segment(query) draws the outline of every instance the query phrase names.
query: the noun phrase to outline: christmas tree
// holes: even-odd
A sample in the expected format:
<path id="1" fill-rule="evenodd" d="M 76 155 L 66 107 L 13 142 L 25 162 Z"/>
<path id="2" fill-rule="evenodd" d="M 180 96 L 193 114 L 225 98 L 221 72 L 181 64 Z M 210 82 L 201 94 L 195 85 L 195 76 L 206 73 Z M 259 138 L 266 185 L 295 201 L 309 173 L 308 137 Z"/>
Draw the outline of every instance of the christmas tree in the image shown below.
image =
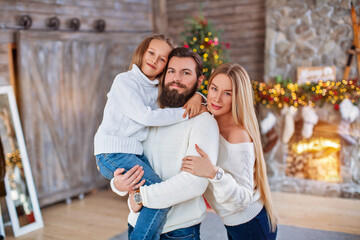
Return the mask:
<path id="1" fill-rule="evenodd" d="M 203 14 L 199 14 L 199 16 L 187 18 L 185 28 L 186 26 L 186 30 L 182 34 L 184 41 L 183 46 L 191 49 L 202 57 L 204 64 L 204 68 L 203 72 L 205 79 L 201 86 L 199 91 L 205 95 L 207 94 L 207 88 L 208 80 L 213 70 L 223 63 L 228 61 L 228 54 L 227 49 L 231 48 L 229 43 L 225 43 L 221 41 L 221 32 L 216 30 L 211 22 L 204 18 Z"/>

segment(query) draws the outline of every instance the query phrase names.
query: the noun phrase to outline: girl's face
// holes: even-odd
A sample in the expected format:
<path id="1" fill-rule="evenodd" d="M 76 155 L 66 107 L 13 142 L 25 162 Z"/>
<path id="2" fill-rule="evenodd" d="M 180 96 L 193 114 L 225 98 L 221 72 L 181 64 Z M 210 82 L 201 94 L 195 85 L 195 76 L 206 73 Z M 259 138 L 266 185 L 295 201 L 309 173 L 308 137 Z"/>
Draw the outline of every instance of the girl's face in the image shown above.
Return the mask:
<path id="1" fill-rule="evenodd" d="M 141 70 L 150 80 L 154 80 L 156 76 L 163 72 L 164 69 L 168 60 L 168 56 L 172 49 L 166 42 L 161 40 L 156 39 L 152 39 L 147 49 L 143 55 L 141 66 Z"/>
<path id="2" fill-rule="evenodd" d="M 227 115 L 232 115 L 232 83 L 230 78 L 225 74 L 218 74 L 213 78 L 212 82 L 208 88 L 207 102 L 209 111 L 216 117 Z"/>

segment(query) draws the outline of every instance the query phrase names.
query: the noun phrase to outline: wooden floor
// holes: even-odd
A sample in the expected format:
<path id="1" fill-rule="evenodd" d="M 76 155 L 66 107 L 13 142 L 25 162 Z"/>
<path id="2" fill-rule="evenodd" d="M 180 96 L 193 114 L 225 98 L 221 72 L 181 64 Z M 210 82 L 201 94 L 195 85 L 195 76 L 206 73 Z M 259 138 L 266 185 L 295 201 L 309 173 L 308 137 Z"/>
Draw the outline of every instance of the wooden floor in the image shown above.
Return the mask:
<path id="1" fill-rule="evenodd" d="M 11 226 L 6 227 L 6 240 L 75 240 L 79 239 L 96 240 L 108 239 L 117 234 L 127 229 L 127 218 L 128 210 L 126 200 L 114 194 L 109 190 L 103 190 L 85 196 L 84 200 L 74 199 L 71 204 L 61 203 L 41 209 L 45 226 L 44 228 L 17 238 L 12 237 Z M 274 202 L 281 218 L 280 224 L 325 230 L 336 231 L 355 234 L 360 234 L 360 200 L 354 200 L 335 198 L 328 198 L 275 192 L 273 195 Z"/>

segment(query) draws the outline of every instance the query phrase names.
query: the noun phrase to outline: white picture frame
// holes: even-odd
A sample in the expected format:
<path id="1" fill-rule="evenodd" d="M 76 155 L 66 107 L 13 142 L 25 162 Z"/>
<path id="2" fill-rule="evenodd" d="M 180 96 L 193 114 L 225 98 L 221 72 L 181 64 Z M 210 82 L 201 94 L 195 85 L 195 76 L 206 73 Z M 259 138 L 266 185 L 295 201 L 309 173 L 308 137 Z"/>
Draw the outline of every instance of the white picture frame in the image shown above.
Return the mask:
<path id="1" fill-rule="evenodd" d="M 16 153 L 19 153 L 18 158 L 22 166 L 18 167 L 17 164 L 14 168 L 8 167 L 11 169 L 12 179 L 10 183 L 9 172 L 7 171 L 5 176 L 6 202 L 10 218 L 14 236 L 17 237 L 41 228 L 44 226 L 33 179 L 24 139 L 17 106 L 12 86 L 0 86 L 0 107 L 1 124 L 4 124 L 3 111 L 7 111 L 9 115 L 7 126 L 12 125 L 17 143 Z M 5 133 L 3 127 L 0 132 L 4 150 L 4 155 L 13 152 L 13 146 L 11 151 L 9 146 L 14 145 L 15 144 L 7 144 L 6 141 L 9 136 Z M 14 183 L 16 169 L 22 169 L 16 171 L 21 173 L 21 178 L 16 178 L 21 180 L 21 187 L 25 191 L 20 191 Z M 18 213 L 22 212 L 25 214 L 25 219 L 32 219 L 25 221 L 20 221 Z M 18 206 L 14 200 L 14 196 L 18 196 L 15 201 L 20 202 L 24 205 Z M 19 211 L 20 208 L 25 210 L 23 211 Z M 14 136 L 10 138 L 14 141 Z M 2 102 L 1 101 L 8 101 L 8 103 Z M 24 219 L 23 214 L 20 218 Z M 7 105 L 9 109 L 5 110 Z M 26 213 L 30 211 L 30 214 Z"/>

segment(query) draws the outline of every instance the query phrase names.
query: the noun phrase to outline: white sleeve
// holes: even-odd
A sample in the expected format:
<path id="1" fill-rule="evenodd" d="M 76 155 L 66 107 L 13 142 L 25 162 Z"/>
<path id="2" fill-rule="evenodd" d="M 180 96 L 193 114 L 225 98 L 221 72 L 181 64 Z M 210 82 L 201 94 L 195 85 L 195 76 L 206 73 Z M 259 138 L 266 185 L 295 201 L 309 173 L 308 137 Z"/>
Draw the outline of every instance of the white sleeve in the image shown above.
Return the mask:
<path id="1" fill-rule="evenodd" d="M 182 117 L 186 109 L 180 108 L 168 108 L 160 109 L 162 108 L 153 109 L 145 103 L 140 90 L 135 88 L 135 84 L 130 83 L 125 81 L 132 81 L 129 79 L 122 79 L 118 76 L 114 81 L 113 85 L 108 95 L 109 101 L 116 105 L 120 112 L 127 116 L 129 118 L 145 126 L 165 126 L 174 124 L 188 119 L 188 117 L 184 118 Z M 156 87 L 153 91 L 157 91 Z"/>
<path id="2" fill-rule="evenodd" d="M 125 196 L 128 192 L 127 191 L 123 192 L 118 190 L 114 185 L 114 178 L 112 178 L 110 182 L 110 185 L 113 192 L 121 196 Z"/>
<path id="3" fill-rule="evenodd" d="M 199 94 L 202 98 L 202 99 L 206 105 L 207 102 L 207 99 L 202 93 L 197 91 L 196 94 Z"/>
<path id="4" fill-rule="evenodd" d="M 140 192 L 142 196 L 143 205 L 150 208 L 166 208 L 202 195 L 205 191 L 208 185 L 208 179 L 196 176 L 186 172 L 179 172 L 178 174 L 162 182 L 148 186 L 144 186 L 140 187 Z M 208 118 L 210 121 L 195 121 L 190 134 L 188 147 L 186 155 L 199 156 L 195 148 L 195 144 L 196 144 L 207 153 L 213 164 L 216 164 L 219 146 L 219 130 L 216 121 L 212 118 Z M 173 161 L 182 161 L 182 159 L 174 159 Z M 183 140 L 187 142 L 187 139 Z"/>
<path id="5" fill-rule="evenodd" d="M 226 210 L 231 211 L 239 211 L 244 209 L 251 203 L 254 192 L 254 167 L 255 157 L 248 152 L 240 151 L 233 151 L 230 156 L 228 160 L 232 161 L 234 167 L 231 173 L 226 172 L 220 180 L 210 179 L 210 183 L 212 184 L 214 188 L 213 192 L 217 202 L 221 204 Z"/>

